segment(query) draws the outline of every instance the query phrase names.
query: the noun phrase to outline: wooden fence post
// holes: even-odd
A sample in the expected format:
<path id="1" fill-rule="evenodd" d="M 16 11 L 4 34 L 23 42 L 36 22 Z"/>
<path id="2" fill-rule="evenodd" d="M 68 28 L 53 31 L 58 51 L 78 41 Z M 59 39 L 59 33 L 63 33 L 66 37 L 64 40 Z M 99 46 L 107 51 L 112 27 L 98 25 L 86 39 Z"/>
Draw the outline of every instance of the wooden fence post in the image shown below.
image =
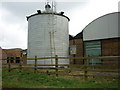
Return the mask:
<path id="1" fill-rule="evenodd" d="M 11 72 L 11 61 L 9 56 L 8 59 L 8 72 Z"/>
<path id="2" fill-rule="evenodd" d="M 87 73 L 88 73 L 87 69 L 88 61 L 88 56 L 85 60 L 85 64 L 84 77 L 85 81 L 88 77 Z"/>
<path id="3" fill-rule="evenodd" d="M 24 59 L 22 58 L 20 58 L 19 67 L 20 70 L 18 71 L 21 72 L 22 70 L 22 62 L 20 62 Z"/>
<path id="4" fill-rule="evenodd" d="M 58 55 L 55 55 L 55 60 L 56 72 L 56 76 L 58 76 Z"/>
<path id="5" fill-rule="evenodd" d="M 34 69 L 34 73 L 38 72 L 37 71 L 37 56 L 35 56 L 35 62 Z"/>

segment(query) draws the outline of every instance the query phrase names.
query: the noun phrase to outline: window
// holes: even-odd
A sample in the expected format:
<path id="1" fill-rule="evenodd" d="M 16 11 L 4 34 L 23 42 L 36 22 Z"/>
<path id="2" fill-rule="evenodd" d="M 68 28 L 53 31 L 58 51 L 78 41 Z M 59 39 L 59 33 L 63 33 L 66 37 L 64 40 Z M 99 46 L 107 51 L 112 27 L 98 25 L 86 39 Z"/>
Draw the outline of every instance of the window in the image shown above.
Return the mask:
<path id="1" fill-rule="evenodd" d="M 10 62 L 13 63 L 14 63 L 14 57 L 10 57 Z"/>
<path id="2" fill-rule="evenodd" d="M 7 57 L 7 62 L 8 64 L 10 59 L 10 63 L 14 63 L 14 57 Z"/>
<path id="3" fill-rule="evenodd" d="M 7 57 L 7 63 L 9 63 L 9 57 Z"/>
<path id="4" fill-rule="evenodd" d="M 16 57 L 16 63 L 20 63 L 20 57 Z"/>

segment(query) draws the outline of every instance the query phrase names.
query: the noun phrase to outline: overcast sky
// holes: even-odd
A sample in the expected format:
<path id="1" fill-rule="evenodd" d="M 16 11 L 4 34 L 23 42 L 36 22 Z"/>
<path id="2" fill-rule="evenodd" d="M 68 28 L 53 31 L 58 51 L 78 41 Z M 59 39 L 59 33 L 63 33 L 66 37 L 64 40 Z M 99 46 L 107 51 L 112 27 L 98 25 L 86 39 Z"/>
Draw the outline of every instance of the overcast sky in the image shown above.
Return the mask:
<path id="1" fill-rule="evenodd" d="M 37 9 L 44 10 L 45 1 L 48 1 L 46 0 L 1 0 L 0 3 L 0 46 L 3 48 L 21 48 L 26 49 L 27 47 L 27 36 L 28 26 L 26 18 L 26 16 L 36 13 Z M 118 1 L 120 0 L 56 0 L 56 6 L 57 12 L 64 11 L 65 13 L 63 14 L 67 16 L 70 18 L 69 27 L 69 34 L 74 35 L 74 36 L 82 31 L 85 27 L 87 25 L 95 19 L 101 16 L 110 13 L 119 11 L 118 10 Z M 48 0 L 50 1 L 52 0 Z"/>

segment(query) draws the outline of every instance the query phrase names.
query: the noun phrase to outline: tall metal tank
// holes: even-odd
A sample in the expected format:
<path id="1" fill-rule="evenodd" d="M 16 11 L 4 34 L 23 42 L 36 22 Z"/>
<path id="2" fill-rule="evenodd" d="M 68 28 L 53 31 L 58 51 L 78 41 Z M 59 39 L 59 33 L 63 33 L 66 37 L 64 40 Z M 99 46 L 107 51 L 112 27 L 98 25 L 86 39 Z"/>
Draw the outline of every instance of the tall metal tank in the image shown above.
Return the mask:
<path id="1" fill-rule="evenodd" d="M 63 15 L 64 12 L 57 13 L 54 11 L 53 10 L 49 4 L 46 4 L 45 7 L 45 11 L 41 12 L 42 11 L 38 10 L 37 13 L 27 17 L 28 23 L 28 44 L 27 57 L 30 58 L 34 58 L 36 55 L 38 58 L 47 57 L 54 57 L 56 55 L 64 57 L 66 57 L 70 54 L 68 53 L 69 49 L 69 36 L 68 23 L 70 19 L 67 16 Z M 39 59 L 38 64 L 54 64 L 55 62 L 55 60 L 53 59 L 49 59 L 45 60 L 40 60 Z M 65 60 L 59 60 L 58 63 L 61 64 L 69 64 L 69 60 L 67 59 L 63 59 Z M 28 59 L 27 63 L 30 64 L 34 64 L 34 61 L 29 61 Z"/>

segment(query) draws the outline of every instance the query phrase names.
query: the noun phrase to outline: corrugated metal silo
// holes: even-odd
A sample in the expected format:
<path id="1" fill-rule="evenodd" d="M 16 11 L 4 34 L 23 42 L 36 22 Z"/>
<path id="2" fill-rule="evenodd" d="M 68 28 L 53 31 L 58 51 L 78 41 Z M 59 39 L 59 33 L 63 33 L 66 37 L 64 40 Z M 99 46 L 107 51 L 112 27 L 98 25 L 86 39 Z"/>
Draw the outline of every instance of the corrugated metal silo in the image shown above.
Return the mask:
<path id="1" fill-rule="evenodd" d="M 67 57 L 68 56 L 69 42 L 69 37 L 68 24 L 69 18 L 64 15 L 63 16 L 63 12 L 59 13 L 53 12 L 50 6 L 50 5 L 47 4 L 45 7 L 46 10 L 42 12 L 39 10 L 37 11 L 38 13 L 32 15 L 28 17 L 27 16 L 28 24 L 28 52 L 27 57 L 30 58 L 34 58 L 36 56 L 40 58 L 43 57 L 54 57 L 55 55 Z M 38 64 L 54 64 L 55 62 L 53 58 L 53 60 L 49 60 L 49 59 L 47 60 L 43 60 L 38 62 Z M 59 60 L 58 63 L 61 64 L 69 64 L 69 60 L 65 59 L 66 60 Z M 27 61 L 28 65 L 29 64 L 35 63 L 32 61 Z"/>

